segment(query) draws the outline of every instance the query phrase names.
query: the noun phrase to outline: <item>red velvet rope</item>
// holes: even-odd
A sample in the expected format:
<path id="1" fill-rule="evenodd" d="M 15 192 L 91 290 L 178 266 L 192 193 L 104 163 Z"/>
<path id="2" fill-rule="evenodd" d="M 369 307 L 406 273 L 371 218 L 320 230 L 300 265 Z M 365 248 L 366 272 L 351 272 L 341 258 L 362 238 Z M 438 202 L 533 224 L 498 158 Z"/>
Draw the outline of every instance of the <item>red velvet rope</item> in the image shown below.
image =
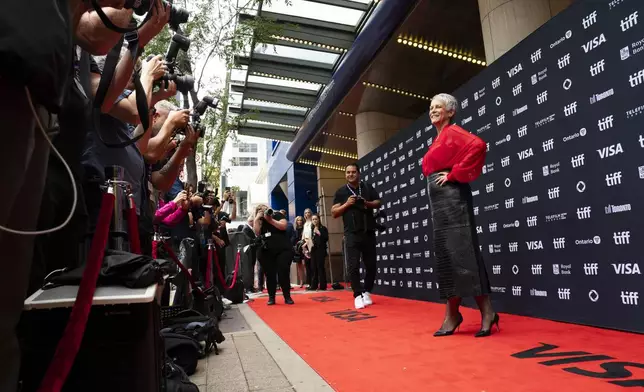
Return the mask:
<path id="1" fill-rule="evenodd" d="M 214 248 L 208 251 L 213 253 L 215 261 L 217 267 L 219 279 L 224 289 L 225 290 L 232 289 L 235 285 L 238 273 L 240 260 L 240 252 L 237 252 L 236 257 L 235 265 L 232 282 L 230 286 L 226 285 L 221 268 L 219 262 L 218 255 Z"/>
<path id="2" fill-rule="evenodd" d="M 203 294 L 203 290 L 197 285 L 195 280 L 191 273 L 183 264 L 178 258 L 170 246 L 165 242 L 161 242 L 161 244 L 170 257 L 179 267 L 182 271 L 187 277 L 193 290 L 197 291 L 198 293 Z"/>
<path id="3" fill-rule="evenodd" d="M 108 239 L 110 226 L 115 200 L 115 195 L 106 192 L 102 199 L 102 203 L 94 236 L 91 245 L 87 261 L 74 305 L 62 337 L 58 343 L 53 359 L 39 387 L 38 392 L 59 392 L 62 388 L 73 365 L 82 341 L 94 296 L 97 280 L 101 267 Z"/>
<path id="4" fill-rule="evenodd" d="M 205 285 L 206 289 L 210 288 L 212 285 L 212 255 L 212 249 L 209 245 L 208 250 L 208 255 L 207 259 L 206 270 Z"/>
<path id="5" fill-rule="evenodd" d="M 153 240 L 152 243 L 152 249 L 151 254 L 153 259 L 157 259 L 158 257 L 158 252 L 157 247 L 158 249 L 158 244 L 159 242 L 155 240 Z"/>
<path id="6" fill-rule="evenodd" d="M 136 206 L 133 199 L 132 194 L 128 198 L 129 205 L 128 214 L 128 221 L 130 248 L 130 252 L 141 255 L 142 253 L 141 249 L 139 233 L 138 228 L 138 217 L 136 213 Z"/>

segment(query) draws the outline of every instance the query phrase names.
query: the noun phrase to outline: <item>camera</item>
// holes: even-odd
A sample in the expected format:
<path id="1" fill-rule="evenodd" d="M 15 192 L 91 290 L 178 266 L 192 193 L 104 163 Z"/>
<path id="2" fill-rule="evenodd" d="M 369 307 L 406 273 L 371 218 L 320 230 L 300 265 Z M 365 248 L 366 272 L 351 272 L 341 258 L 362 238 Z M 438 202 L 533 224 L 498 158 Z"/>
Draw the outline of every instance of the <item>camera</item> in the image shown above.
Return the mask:
<path id="1" fill-rule="evenodd" d="M 266 240 L 268 236 L 265 234 L 266 235 L 261 235 L 251 240 L 249 244 L 244 247 L 244 252 L 248 251 L 250 249 L 267 249 L 268 245 Z"/>
<path id="2" fill-rule="evenodd" d="M 385 212 L 384 210 L 380 210 L 374 214 L 375 226 L 376 230 L 381 233 L 385 233 L 387 231 L 387 227 L 383 224 L 381 222 L 385 220 L 386 216 Z"/>
<path id="3" fill-rule="evenodd" d="M 274 210 L 270 208 L 268 208 L 264 213 L 265 216 L 270 216 L 271 218 L 274 214 Z"/>
<path id="4" fill-rule="evenodd" d="M 189 18 L 189 11 L 171 4 L 170 14 L 168 24 L 171 29 L 176 31 L 179 29 L 179 25 L 187 22 Z M 153 0 L 126 0 L 125 3 L 124 8 L 129 9 L 133 9 L 137 15 L 143 15 L 150 11 Z M 161 2 L 165 8 L 169 4 L 165 0 Z"/>
<path id="5" fill-rule="evenodd" d="M 175 82 L 178 91 L 185 94 L 194 89 L 194 77 L 189 75 L 183 75 L 176 73 L 176 59 L 180 50 L 186 52 L 189 48 L 191 43 L 190 39 L 178 33 L 175 33 L 172 38 L 165 56 L 165 62 L 169 70 L 159 79 L 154 84 L 158 86 L 162 83 L 166 84 L 171 81 Z M 155 55 L 151 55 L 147 57 L 148 62 Z"/>
<path id="6" fill-rule="evenodd" d="M 201 116 L 204 114 L 208 107 L 217 108 L 219 101 L 215 102 L 214 98 L 208 96 L 204 96 L 201 101 L 198 102 L 193 109 L 191 124 L 196 132 L 198 133 L 200 138 L 204 138 L 206 129 L 201 123 Z"/>

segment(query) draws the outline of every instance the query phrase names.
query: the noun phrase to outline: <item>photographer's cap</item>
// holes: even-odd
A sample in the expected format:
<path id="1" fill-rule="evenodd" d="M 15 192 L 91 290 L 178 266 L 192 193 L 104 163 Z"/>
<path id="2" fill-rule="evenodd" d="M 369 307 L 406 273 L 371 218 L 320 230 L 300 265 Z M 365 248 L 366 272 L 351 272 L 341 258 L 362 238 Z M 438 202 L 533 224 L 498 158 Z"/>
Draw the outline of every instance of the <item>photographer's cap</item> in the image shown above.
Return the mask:
<path id="1" fill-rule="evenodd" d="M 218 220 L 221 221 L 226 221 L 224 222 L 230 223 L 232 222 L 228 213 L 224 212 L 219 212 L 218 216 Z"/>

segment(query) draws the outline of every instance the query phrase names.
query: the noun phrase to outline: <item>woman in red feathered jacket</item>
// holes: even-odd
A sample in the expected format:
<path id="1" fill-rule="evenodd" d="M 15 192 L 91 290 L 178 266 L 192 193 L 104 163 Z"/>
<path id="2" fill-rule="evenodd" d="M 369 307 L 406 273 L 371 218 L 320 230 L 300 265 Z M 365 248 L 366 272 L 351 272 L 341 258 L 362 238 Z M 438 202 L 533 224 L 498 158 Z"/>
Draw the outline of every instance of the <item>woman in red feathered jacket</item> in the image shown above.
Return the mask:
<path id="1" fill-rule="evenodd" d="M 438 94 L 432 100 L 429 112 L 430 119 L 437 131 L 437 136 L 425 155 L 422 162 L 423 173 L 428 179 L 428 186 L 433 224 L 433 240 L 439 291 L 441 299 L 447 299 L 446 315 L 443 324 L 433 336 L 448 336 L 453 334 L 463 320 L 459 310 L 462 297 L 474 296 L 481 312 L 482 318 L 481 329 L 474 336 L 481 337 L 490 335 L 492 325 L 496 324 L 498 329 L 499 315 L 494 312 L 489 296 L 491 290 L 486 269 L 480 251 L 475 227 L 471 189 L 469 184 L 481 174 L 486 154 L 486 143 L 478 137 L 452 123 L 458 103 L 454 97 L 448 94 Z"/>

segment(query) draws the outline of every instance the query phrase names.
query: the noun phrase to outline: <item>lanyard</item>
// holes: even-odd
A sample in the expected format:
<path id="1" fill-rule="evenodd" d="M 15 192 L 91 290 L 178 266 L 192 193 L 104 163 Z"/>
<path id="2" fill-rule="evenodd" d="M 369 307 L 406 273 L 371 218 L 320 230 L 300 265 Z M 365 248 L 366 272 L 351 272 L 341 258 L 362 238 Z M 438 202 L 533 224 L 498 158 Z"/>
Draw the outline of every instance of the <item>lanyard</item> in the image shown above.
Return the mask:
<path id="1" fill-rule="evenodd" d="M 358 187 L 358 194 L 355 193 L 355 192 L 349 184 L 346 184 L 347 189 L 354 195 L 352 196 L 357 196 L 361 197 L 361 182 L 359 182 Z"/>

